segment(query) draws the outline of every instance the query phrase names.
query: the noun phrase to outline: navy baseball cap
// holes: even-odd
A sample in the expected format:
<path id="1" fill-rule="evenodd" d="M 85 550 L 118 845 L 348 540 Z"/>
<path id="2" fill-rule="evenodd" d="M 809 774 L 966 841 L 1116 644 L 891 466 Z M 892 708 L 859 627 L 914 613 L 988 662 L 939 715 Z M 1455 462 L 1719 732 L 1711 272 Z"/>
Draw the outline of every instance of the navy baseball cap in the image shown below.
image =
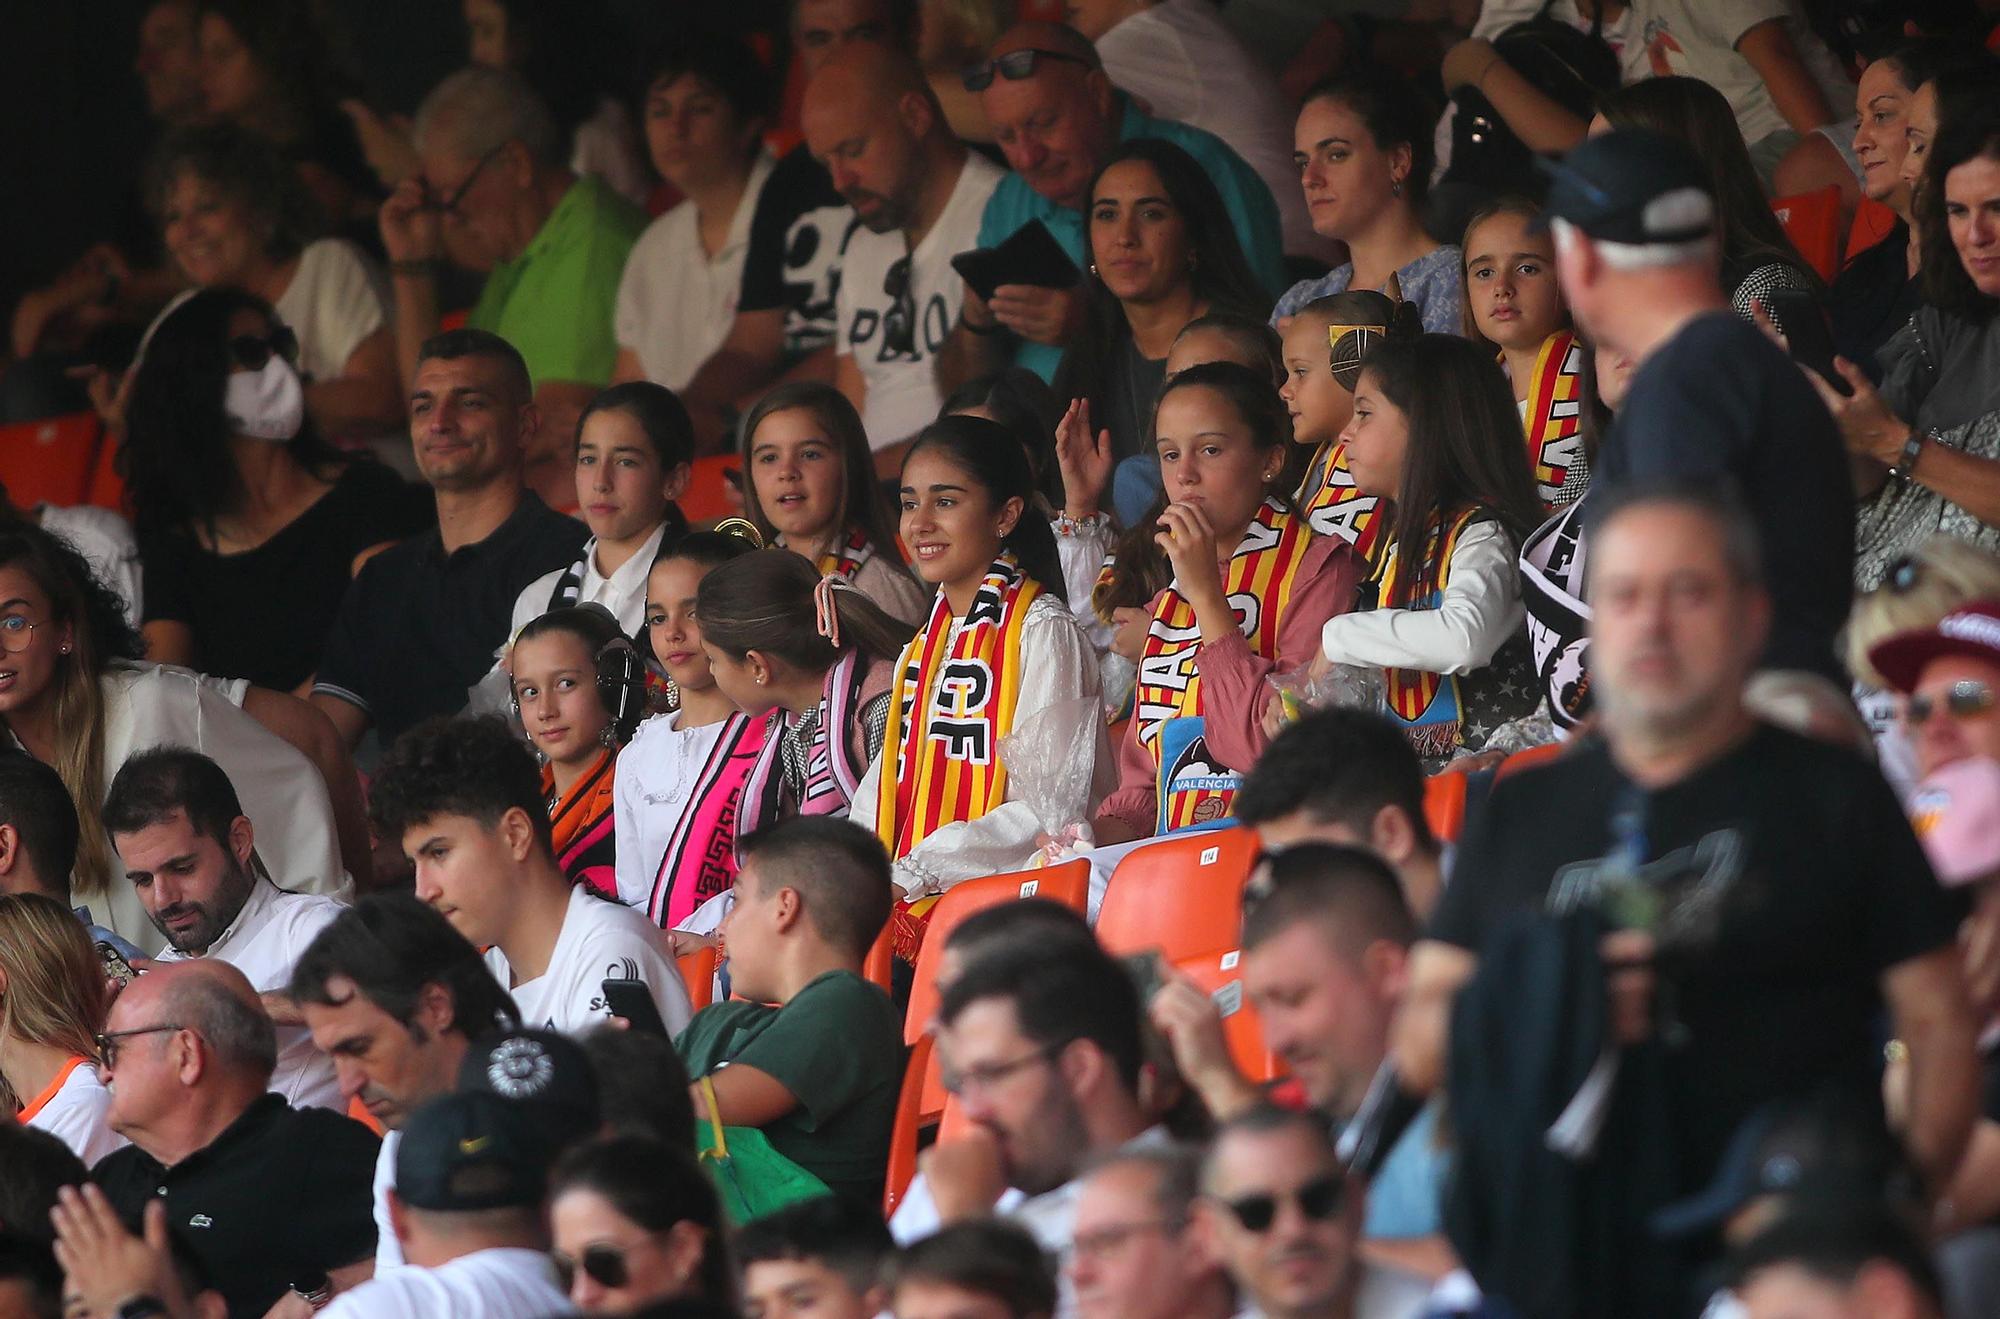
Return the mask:
<path id="1" fill-rule="evenodd" d="M 1804 1099 L 1770 1101 L 1753 1112 L 1737 1127 L 1708 1184 L 1654 1211 L 1648 1224 L 1656 1238 L 1680 1241 L 1720 1230 L 1739 1212 L 1766 1195 L 1801 1204 L 1825 1196 L 1860 1194 L 1880 1199 L 1894 1188 L 1902 1164 L 1878 1117 L 1828 1094 Z"/>
<path id="2" fill-rule="evenodd" d="M 461 1065 L 457 1086 L 460 1093 L 487 1093 L 536 1112 L 548 1131 L 564 1145 L 594 1134 L 601 1121 L 599 1087 L 588 1057 L 574 1040 L 553 1030 L 520 1028 L 472 1046 Z"/>
<path id="3" fill-rule="evenodd" d="M 547 1172 L 555 1150 L 532 1109 L 486 1092 L 448 1094 L 419 1107 L 404 1129 L 395 1154 L 396 1196 L 415 1208 L 443 1212 L 461 1212 L 539 1206 L 545 1196 Z"/>
<path id="4" fill-rule="evenodd" d="M 1594 239 L 1631 245 L 1667 244 L 1693 241 L 1715 233 L 1717 216 L 1711 175 L 1691 149 L 1679 140 L 1647 130 L 1620 129 L 1586 140 L 1560 159 L 1537 157 L 1537 164 L 1552 177 L 1539 226 L 1560 218 Z"/>

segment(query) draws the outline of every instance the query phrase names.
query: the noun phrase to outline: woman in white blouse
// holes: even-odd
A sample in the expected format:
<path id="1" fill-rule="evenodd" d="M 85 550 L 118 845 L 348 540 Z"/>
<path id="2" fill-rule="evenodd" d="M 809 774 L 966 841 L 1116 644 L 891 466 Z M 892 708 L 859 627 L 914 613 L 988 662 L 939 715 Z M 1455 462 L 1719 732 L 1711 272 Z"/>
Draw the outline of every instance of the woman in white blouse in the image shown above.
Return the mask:
<path id="1" fill-rule="evenodd" d="M 97 1035 L 105 1016 L 104 969 L 84 925 L 59 902 L 39 894 L 0 895 L 0 1047 L 0 1121 L 8 1117 L 62 1139 L 87 1167 L 127 1142 L 107 1124 L 111 1095 L 98 1077 Z"/>
<path id="2" fill-rule="evenodd" d="M 650 224 L 632 248 L 619 289 L 613 326 L 619 348 L 614 380 L 647 379 L 682 390 L 725 339 L 735 314 L 752 215 L 774 162 L 761 144 L 767 116 L 768 76 L 741 41 L 720 36 L 682 45 L 651 69 L 644 100 L 644 130 L 653 165 L 686 199 Z"/>

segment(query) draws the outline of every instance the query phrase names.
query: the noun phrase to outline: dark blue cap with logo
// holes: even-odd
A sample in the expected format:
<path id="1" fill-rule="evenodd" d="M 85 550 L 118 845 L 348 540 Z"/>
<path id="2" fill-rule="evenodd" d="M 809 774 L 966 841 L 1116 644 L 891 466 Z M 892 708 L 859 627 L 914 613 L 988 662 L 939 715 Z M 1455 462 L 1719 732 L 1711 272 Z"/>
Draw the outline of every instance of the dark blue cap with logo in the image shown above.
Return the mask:
<path id="1" fill-rule="evenodd" d="M 1672 244 L 1697 240 L 1715 233 L 1716 213 L 1713 178 L 1692 149 L 1677 139 L 1648 130 L 1620 129 L 1587 139 L 1560 159 L 1538 158 L 1538 164 L 1552 179 L 1540 224 L 1560 218 L 1595 240 L 1632 245 Z"/>
<path id="2" fill-rule="evenodd" d="M 396 1197 L 414 1208 L 438 1212 L 462 1212 L 539 1206 L 546 1191 L 546 1175 L 556 1150 L 532 1109 L 488 1093 L 450 1093 L 418 1108 L 403 1131 L 395 1155 Z"/>

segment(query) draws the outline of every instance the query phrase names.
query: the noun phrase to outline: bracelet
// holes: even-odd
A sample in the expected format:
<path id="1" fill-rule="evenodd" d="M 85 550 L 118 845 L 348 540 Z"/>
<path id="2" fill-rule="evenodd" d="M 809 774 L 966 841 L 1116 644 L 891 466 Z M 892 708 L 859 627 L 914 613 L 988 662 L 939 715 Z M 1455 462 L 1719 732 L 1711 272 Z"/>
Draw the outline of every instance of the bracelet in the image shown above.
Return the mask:
<path id="1" fill-rule="evenodd" d="M 977 324 L 961 314 L 961 325 L 970 333 L 976 336 L 985 337 L 993 336 L 1004 332 L 1005 328 L 997 319 L 984 325 Z"/>
<path id="2" fill-rule="evenodd" d="M 427 275 L 435 273 L 440 263 L 437 258 L 406 258 L 392 260 L 388 263 L 390 271 L 396 275 Z"/>
<path id="3" fill-rule="evenodd" d="M 1890 467 L 1888 475 L 1900 484 L 1907 486 L 1913 480 L 1914 468 L 1927 441 L 1934 437 L 1929 433 L 1919 432 L 1913 429 L 1906 440 L 1896 463 Z"/>
<path id="4" fill-rule="evenodd" d="M 1105 514 L 1100 510 L 1083 518 L 1072 518 L 1064 511 L 1058 510 L 1052 520 L 1052 529 L 1058 536 L 1073 537 L 1088 531 L 1095 531 L 1106 523 Z"/>

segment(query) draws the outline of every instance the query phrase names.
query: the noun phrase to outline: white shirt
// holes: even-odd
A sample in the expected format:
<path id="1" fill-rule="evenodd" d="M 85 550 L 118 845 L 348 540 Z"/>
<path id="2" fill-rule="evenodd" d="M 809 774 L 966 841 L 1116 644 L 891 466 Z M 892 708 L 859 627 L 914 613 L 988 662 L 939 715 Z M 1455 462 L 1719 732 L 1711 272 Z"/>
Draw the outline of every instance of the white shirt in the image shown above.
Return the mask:
<path id="1" fill-rule="evenodd" d="M 614 315 L 614 333 L 619 346 L 635 353 L 647 379 L 677 391 L 683 389 L 726 338 L 736 314 L 753 213 L 775 162 L 768 152 L 761 152 L 753 164 L 721 249 L 711 258 L 702 247 L 699 213 L 693 200 L 682 201 L 650 223 L 632 247 L 619 284 Z"/>
<path id="2" fill-rule="evenodd" d="M 576 1312 L 566 1295 L 559 1289 L 552 1261 L 546 1253 L 525 1248 L 505 1247 L 475 1251 L 434 1268 L 400 1267 L 336 1296 L 321 1313 L 328 1319 L 432 1319 L 447 1315 L 455 1319 L 530 1319 Z"/>
<path id="3" fill-rule="evenodd" d="M 77 1058 L 70 1063 L 54 1091 L 37 1105 L 31 1100 L 18 1119 L 25 1125 L 61 1139 L 88 1168 L 129 1142 L 110 1127 L 108 1117 L 112 1096 L 101 1080 L 94 1064 Z"/>
<path id="4" fill-rule="evenodd" d="M 236 918 L 201 956 L 228 963 L 242 972 L 259 993 L 286 989 L 295 966 L 306 947 L 344 909 L 341 903 L 325 895 L 283 892 L 260 877 Z M 296 1107 L 319 1106 L 343 1113 L 346 1108 L 331 1059 L 314 1046 L 309 1031 L 300 1025 L 277 1027 L 278 1059 L 269 1088 Z M 167 945 L 155 958 L 165 963 L 195 960 Z"/>
<path id="5" fill-rule="evenodd" d="M 872 447 L 878 450 L 909 438 L 936 418 L 943 402 L 936 372 L 936 357 L 959 319 L 965 282 L 950 265 L 951 258 L 976 246 L 986 203 L 1005 172 L 980 154 L 970 152 L 942 211 L 913 252 L 903 230 L 876 233 L 857 223 L 849 233 L 836 300 L 836 354 L 850 356 L 867 384 L 863 420 Z M 908 351 L 890 352 L 884 333 L 885 320 L 898 303 L 885 288 L 892 269 L 909 257 L 904 310 L 914 309 Z"/>
<path id="6" fill-rule="evenodd" d="M 579 1035 L 609 1019 L 612 1014 L 601 990 L 606 978 L 631 978 L 643 981 L 670 1034 L 677 1035 L 692 1017 L 691 1001 L 677 967 L 664 950 L 660 932 L 643 914 L 625 905 L 596 898 L 580 885 L 571 889 L 561 929 L 544 975 L 517 985 L 504 952 L 496 946 L 485 954 L 486 963 L 500 984 L 511 991 L 524 1024 Z"/>
<path id="7" fill-rule="evenodd" d="M 373 1204 L 372 1213 L 378 1235 L 375 1259 L 375 1276 L 379 1278 L 388 1271 L 403 1266 L 405 1262 L 400 1243 L 394 1234 L 388 1210 L 388 1193 L 395 1186 L 395 1154 L 400 1142 L 401 1130 L 392 1129 L 384 1132 L 380 1146 L 372 1184 Z"/>
<path id="8" fill-rule="evenodd" d="M 1273 73 L 1256 60 L 1222 20 L 1212 0 L 1167 0 L 1121 20 L 1094 43 L 1107 73 L 1114 85 L 1143 101 L 1153 116 L 1180 121 L 1215 135 L 1236 152 L 1267 185 L 1277 205 L 1281 221 L 1284 253 L 1316 256 L 1330 262 L 1338 259 L 1337 244 L 1314 233 L 1293 156 L 1293 115 L 1284 102 Z"/>
<path id="9" fill-rule="evenodd" d="M 696 807 L 694 788 L 697 777 L 730 721 L 726 719 L 700 727 L 681 729 L 681 711 L 647 719 L 617 756 L 614 784 L 614 848 L 617 889 L 622 903 L 643 913 L 648 908 L 659 868 L 684 813 Z"/>
<path id="10" fill-rule="evenodd" d="M 595 536 L 585 544 L 581 557 L 584 564 L 577 604 L 600 603 L 614 615 L 623 634 L 635 637 L 644 623 L 646 579 L 666 531 L 663 523 L 624 564 L 607 577 L 598 570 Z M 509 644 L 522 627 L 549 611 L 551 597 L 567 568 L 550 572 L 536 579 L 519 594 L 514 607 L 507 639 Z"/>
<path id="11" fill-rule="evenodd" d="M 111 510 L 85 505 L 66 507 L 42 505 L 37 514 L 41 528 L 65 539 L 82 554 L 95 574 L 118 594 L 125 607 L 127 621 L 138 628 L 142 615 L 143 598 L 141 569 L 134 532 L 124 518 Z"/>
<path id="12" fill-rule="evenodd" d="M 294 332 L 299 344 L 299 368 L 308 381 L 323 381 L 341 377 L 350 358 L 362 342 L 389 323 L 389 293 L 379 271 L 355 244 L 343 239 L 327 238 L 308 244 L 300 254 L 298 270 L 273 306 L 280 320 Z"/>
<path id="13" fill-rule="evenodd" d="M 646 209 L 654 186 L 651 168 L 638 133 L 623 105 L 615 97 L 602 98 L 594 115 L 578 124 L 572 136 L 571 171 L 579 175 L 594 174 L 635 205 Z"/>
<path id="14" fill-rule="evenodd" d="M 1018 794 L 1019 772 L 1009 772 L 1006 800 L 983 816 L 942 826 L 893 865 L 895 883 L 907 896 L 942 890 L 963 879 L 1017 870 L 1027 866 L 1037 850 L 1036 834 L 1091 820 L 1099 803 L 1115 784 L 1116 763 L 1099 719 L 1092 772 L 1087 781 L 1076 775 L 1077 791 L 1053 805 L 1053 812 L 1066 818 L 1044 822 Z M 1101 701 L 1099 666 L 1092 644 L 1063 602 L 1047 592 L 1030 604 L 1021 633 L 1019 690 L 1012 725 L 1016 729 L 1041 710 L 1061 702 L 1088 698 L 1093 704 Z M 893 774 L 897 747 L 893 740 L 886 744 L 859 786 L 848 818 L 872 832 L 877 820 L 880 777 L 886 763 Z M 961 617 L 952 622 L 953 635 L 964 625 Z"/>
<path id="15" fill-rule="evenodd" d="M 1322 634 L 1322 649 L 1332 662 L 1446 674 L 1468 674 L 1486 667 L 1500 647 L 1524 625 L 1516 552 L 1498 523 L 1489 520 L 1469 526 L 1456 542 L 1439 606 L 1433 609 L 1382 608 L 1339 615 L 1327 621 Z"/>

